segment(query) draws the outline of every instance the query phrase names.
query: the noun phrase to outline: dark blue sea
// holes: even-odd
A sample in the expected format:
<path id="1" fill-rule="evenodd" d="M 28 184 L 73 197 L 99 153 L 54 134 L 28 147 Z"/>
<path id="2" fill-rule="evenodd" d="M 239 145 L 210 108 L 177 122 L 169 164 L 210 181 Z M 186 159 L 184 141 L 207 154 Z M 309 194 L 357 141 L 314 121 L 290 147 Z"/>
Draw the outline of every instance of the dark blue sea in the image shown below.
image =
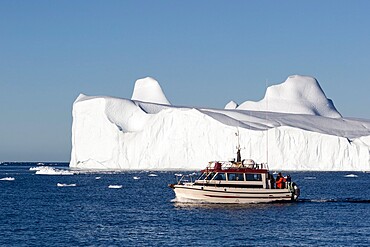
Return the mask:
<path id="1" fill-rule="evenodd" d="M 370 174 L 358 172 L 289 172 L 293 179 L 301 187 L 301 196 L 299 201 L 295 203 L 253 204 L 251 205 L 195 205 L 173 203 L 174 193 L 167 185 L 176 181 L 175 172 L 99 172 L 91 173 L 87 172 L 69 176 L 65 175 L 38 175 L 28 169 L 37 163 L 2 163 L 0 167 L 0 179 L 11 176 L 12 181 L 0 180 L 0 246 L 370 246 Z M 68 169 L 68 164 L 46 164 L 54 167 Z M 108 185 L 123 185 L 118 189 L 111 189 Z M 59 187 L 57 183 L 67 185 L 76 185 Z M 148 176 L 153 173 L 159 176 Z M 352 174 L 357 176 L 345 177 Z"/>

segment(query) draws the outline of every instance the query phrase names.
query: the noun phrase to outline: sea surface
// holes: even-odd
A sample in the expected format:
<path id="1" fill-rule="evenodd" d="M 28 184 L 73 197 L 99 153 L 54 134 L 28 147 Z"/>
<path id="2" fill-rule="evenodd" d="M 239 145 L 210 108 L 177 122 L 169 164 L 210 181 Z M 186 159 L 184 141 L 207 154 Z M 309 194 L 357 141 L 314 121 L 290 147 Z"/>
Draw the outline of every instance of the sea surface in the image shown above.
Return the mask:
<path id="1" fill-rule="evenodd" d="M 301 197 L 297 203 L 280 203 L 241 205 L 201 204 L 183 204 L 173 202 L 175 195 L 167 185 L 176 181 L 176 173 L 186 174 L 186 172 L 133 171 L 115 172 L 82 172 L 72 175 L 37 175 L 35 170 L 28 170 L 32 167 L 38 167 L 36 163 L 1 163 L 0 168 L 0 246 L 370 246 L 370 174 L 359 172 L 293 172 L 289 173 L 301 189 Z M 44 163 L 58 169 L 68 169 L 68 163 Z"/>

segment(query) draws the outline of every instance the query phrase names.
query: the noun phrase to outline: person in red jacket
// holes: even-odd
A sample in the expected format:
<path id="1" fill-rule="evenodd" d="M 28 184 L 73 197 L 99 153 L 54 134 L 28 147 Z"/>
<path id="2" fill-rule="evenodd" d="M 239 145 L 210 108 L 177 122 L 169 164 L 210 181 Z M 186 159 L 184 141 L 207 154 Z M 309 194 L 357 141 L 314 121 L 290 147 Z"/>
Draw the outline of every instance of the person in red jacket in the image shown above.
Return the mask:
<path id="1" fill-rule="evenodd" d="M 281 173 L 278 173 L 278 175 L 276 179 L 276 186 L 278 189 L 282 189 L 285 188 L 285 184 L 286 180 L 282 175 Z"/>

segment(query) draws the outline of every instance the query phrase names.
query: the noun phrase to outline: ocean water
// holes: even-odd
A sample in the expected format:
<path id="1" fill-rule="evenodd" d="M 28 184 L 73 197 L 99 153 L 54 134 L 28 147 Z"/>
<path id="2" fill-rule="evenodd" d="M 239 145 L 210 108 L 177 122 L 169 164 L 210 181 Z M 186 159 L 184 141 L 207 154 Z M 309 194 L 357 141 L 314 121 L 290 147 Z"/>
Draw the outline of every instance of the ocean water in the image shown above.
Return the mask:
<path id="1" fill-rule="evenodd" d="M 30 163 L 0 163 L 0 179 L 11 176 L 14 180 L 0 180 L 0 246 L 268 246 L 370 246 L 370 174 L 358 172 L 289 172 L 293 179 L 301 187 L 301 197 L 297 203 L 284 203 L 237 205 L 182 204 L 173 202 L 174 193 L 167 185 L 176 181 L 175 172 L 109 172 L 81 173 L 73 175 L 38 175 L 28 169 L 37 165 Z M 55 167 L 67 169 L 67 164 L 51 164 Z M 148 176 L 154 173 L 158 176 Z"/>

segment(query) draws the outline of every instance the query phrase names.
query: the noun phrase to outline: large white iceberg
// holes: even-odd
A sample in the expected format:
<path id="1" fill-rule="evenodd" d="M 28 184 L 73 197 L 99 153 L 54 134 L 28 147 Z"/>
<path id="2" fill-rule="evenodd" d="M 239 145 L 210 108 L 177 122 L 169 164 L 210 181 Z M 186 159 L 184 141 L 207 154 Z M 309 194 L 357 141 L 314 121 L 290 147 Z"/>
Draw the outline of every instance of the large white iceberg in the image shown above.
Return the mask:
<path id="1" fill-rule="evenodd" d="M 331 171 L 370 170 L 370 120 L 343 118 L 335 108 L 333 102 L 327 98 L 316 79 L 302 76 L 290 76 L 285 82 L 268 88 L 264 99 L 259 102 L 244 102 L 238 108 L 236 103 L 229 104 L 226 109 L 209 109 L 171 106 L 157 81 L 151 78 L 145 78 L 136 82 L 132 99 L 80 95 L 73 104 L 72 147 L 70 167 L 81 169 L 113 169 L 194 170 L 203 168 L 210 160 L 227 160 L 235 157 L 237 143 L 240 141 L 242 158 L 252 158 L 258 163 L 268 162 L 270 169 L 279 170 L 320 170 Z M 239 138 L 234 134 L 239 132 Z"/>

